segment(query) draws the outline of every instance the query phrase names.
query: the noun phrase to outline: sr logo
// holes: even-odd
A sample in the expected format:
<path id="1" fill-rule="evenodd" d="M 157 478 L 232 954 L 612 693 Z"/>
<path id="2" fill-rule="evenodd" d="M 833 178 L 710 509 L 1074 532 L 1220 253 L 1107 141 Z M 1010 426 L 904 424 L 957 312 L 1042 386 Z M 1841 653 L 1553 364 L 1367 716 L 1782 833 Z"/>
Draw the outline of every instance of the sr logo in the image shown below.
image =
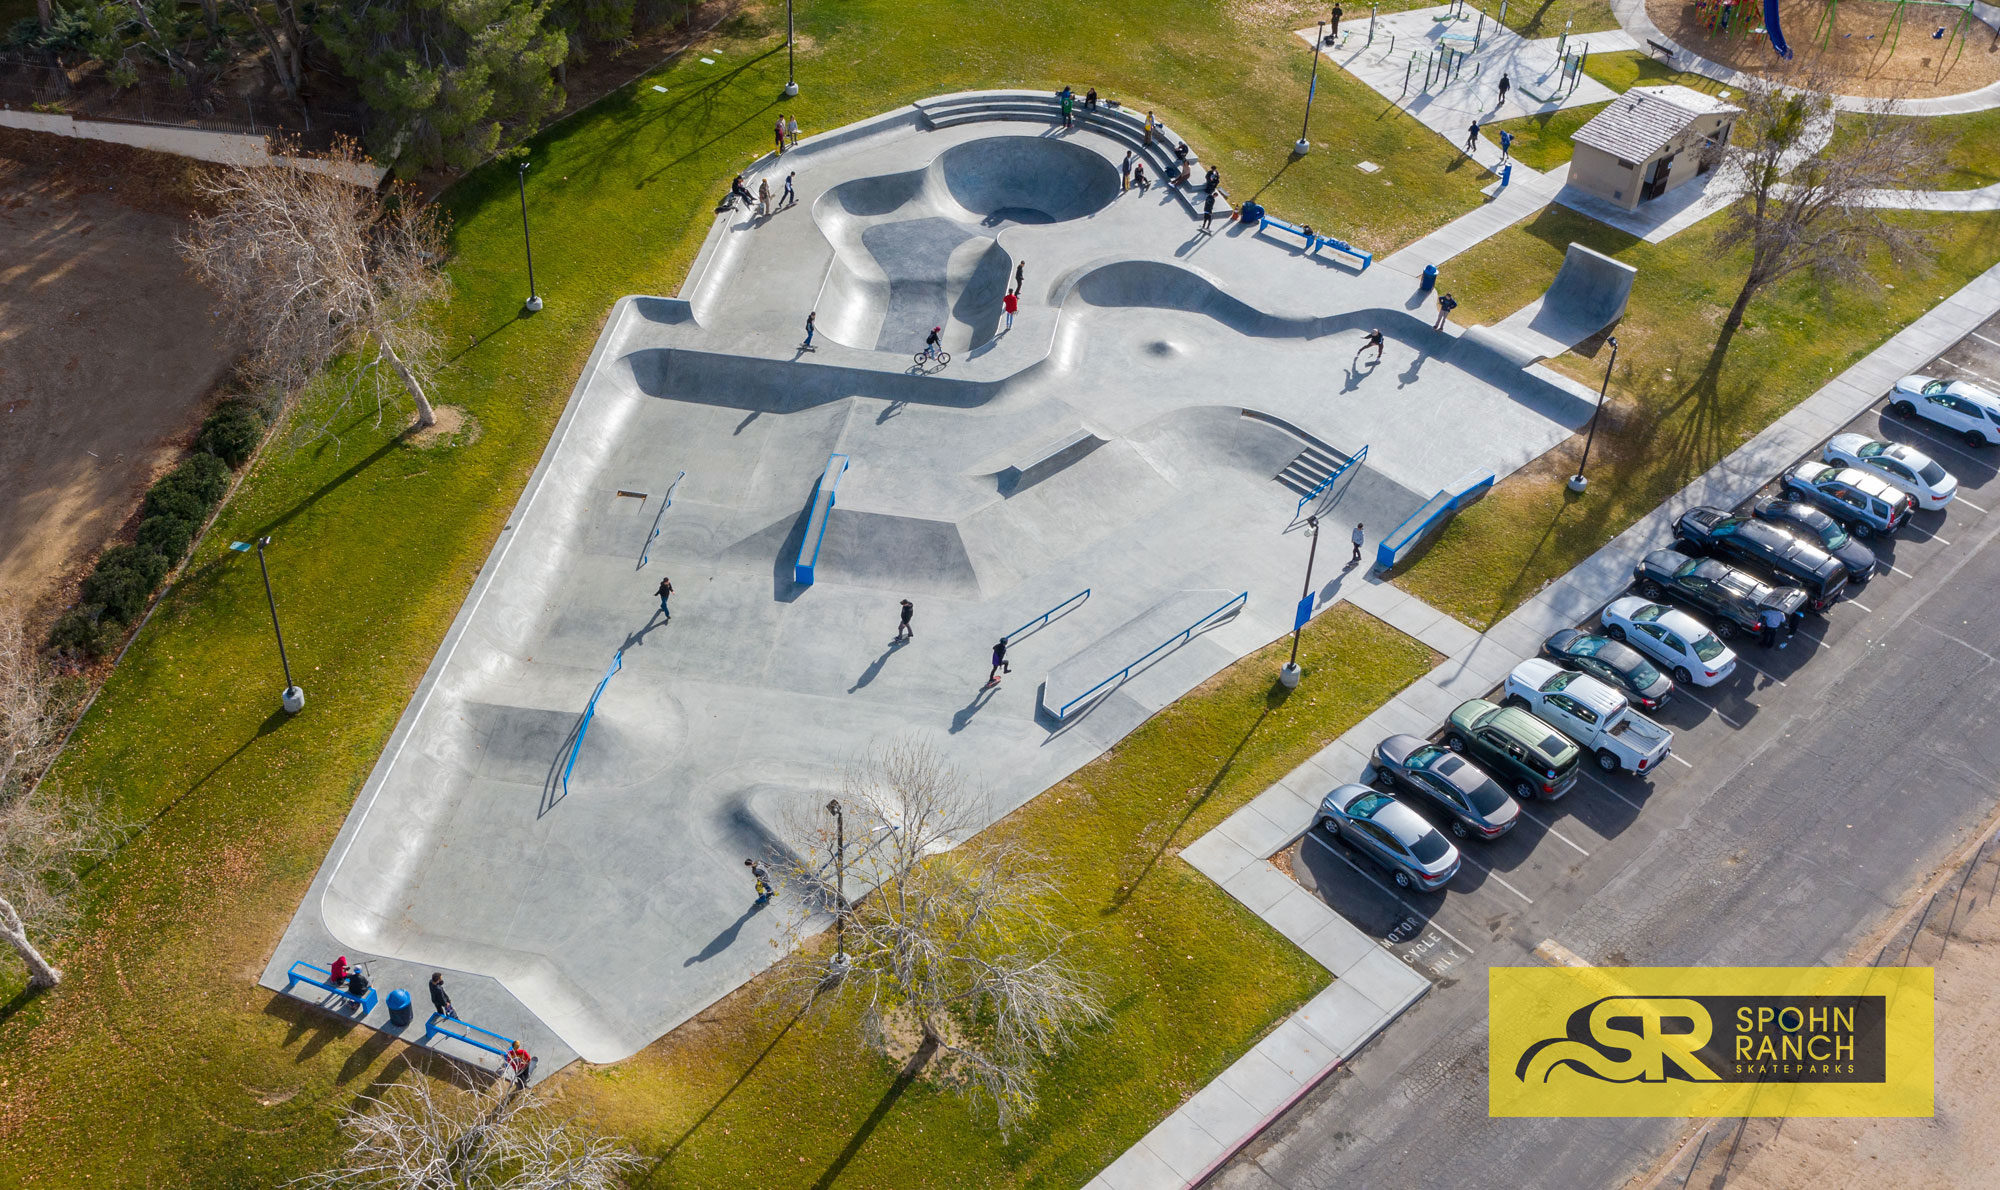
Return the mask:
<path id="1" fill-rule="evenodd" d="M 1515 1076 L 1523 1082 L 1545 1083 L 1552 1072 L 1561 1067 L 1607 1082 L 1721 1081 L 1721 1077 L 1698 1054 L 1712 1039 L 1715 1028 L 1708 1008 L 1698 1000 L 1679 997 L 1617 996 L 1600 999 L 1575 1010 L 1566 1021 L 1565 1036 L 1542 1039 L 1527 1048 L 1516 1065 Z"/>

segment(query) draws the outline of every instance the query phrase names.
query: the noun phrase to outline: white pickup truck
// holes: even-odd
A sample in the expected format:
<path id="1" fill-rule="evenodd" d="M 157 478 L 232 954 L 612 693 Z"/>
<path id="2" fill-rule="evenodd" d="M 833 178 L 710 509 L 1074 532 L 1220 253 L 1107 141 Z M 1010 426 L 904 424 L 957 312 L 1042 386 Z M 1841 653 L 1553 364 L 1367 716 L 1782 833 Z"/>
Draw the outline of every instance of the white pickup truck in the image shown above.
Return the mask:
<path id="1" fill-rule="evenodd" d="M 1648 772 L 1664 761 L 1672 745 L 1672 732 L 1631 709 L 1625 696 L 1596 678 L 1564 669 L 1547 659 L 1531 658 L 1514 667 L 1505 684 L 1505 702 L 1522 706 L 1596 756 L 1599 766 L 1607 771 Z"/>

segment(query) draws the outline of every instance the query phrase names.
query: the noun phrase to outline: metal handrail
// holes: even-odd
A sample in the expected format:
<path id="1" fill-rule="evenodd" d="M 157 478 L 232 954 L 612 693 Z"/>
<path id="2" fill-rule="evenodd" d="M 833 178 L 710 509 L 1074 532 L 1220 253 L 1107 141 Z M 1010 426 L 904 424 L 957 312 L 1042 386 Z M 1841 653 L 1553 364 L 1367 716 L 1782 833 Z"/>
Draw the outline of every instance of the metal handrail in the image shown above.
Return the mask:
<path id="1" fill-rule="evenodd" d="M 686 472 L 682 470 L 670 486 L 665 496 L 663 504 L 656 517 L 639 562 L 639 568 L 643 569 L 648 562 L 652 543 L 660 534 L 660 524 L 665 511 L 671 507 L 674 492 L 677 488 L 678 484 L 685 476 Z"/>
<path id="2" fill-rule="evenodd" d="M 1363 461 L 1367 457 L 1369 447 L 1365 443 L 1360 450 L 1343 463 L 1308 493 L 1300 498 L 1295 509 L 1295 521 L 1299 512 L 1303 511 L 1307 504 L 1319 498 L 1336 481 L 1351 468 Z"/>
<path id="3" fill-rule="evenodd" d="M 1079 604 L 1090 597 L 1091 589 L 1087 588 L 1082 591 L 1065 599 L 1039 616 L 1030 620 L 1014 630 L 1005 634 L 1003 638 L 1010 641 L 1029 629 L 1044 625 L 1058 613 L 1075 604 Z"/>
<path id="4" fill-rule="evenodd" d="M 565 795 L 567 795 L 570 775 L 582 747 L 586 733 L 594 715 L 596 705 L 611 678 L 622 668 L 622 648 L 614 656 L 612 663 L 604 677 L 597 685 L 590 698 L 578 729 L 577 736 L 563 771 L 562 784 Z"/>
<path id="5" fill-rule="evenodd" d="M 1134 670 L 1162 651 L 1191 637 L 1192 633 L 1233 608 L 1247 603 L 1248 592 L 1244 591 L 1235 596 L 1216 609 L 1198 619 L 1186 629 L 1167 640 L 1089 690 L 1066 703 L 1055 713 L 1058 720 L 1066 719 L 1068 712 L 1079 703 L 1089 699 L 1111 684 L 1124 680 Z"/>

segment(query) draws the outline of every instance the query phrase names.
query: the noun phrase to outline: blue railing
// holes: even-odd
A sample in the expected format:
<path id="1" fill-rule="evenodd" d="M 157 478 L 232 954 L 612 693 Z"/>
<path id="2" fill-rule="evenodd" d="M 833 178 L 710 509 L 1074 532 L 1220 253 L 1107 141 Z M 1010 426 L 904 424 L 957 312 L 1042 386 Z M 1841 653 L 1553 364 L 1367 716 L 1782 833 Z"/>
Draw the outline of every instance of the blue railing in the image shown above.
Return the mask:
<path id="1" fill-rule="evenodd" d="M 345 1001 L 356 1005 L 364 1016 L 372 1011 L 377 1004 L 377 991 L 372 987 L 363 995 L 357 996 L 332 982 L 332 972 L 305 961 L 295 961 L 288 970 L 288 986 L 295 982 L 304 982 L 332 993 Z M 308 973 L 301 974 L 301 968 Z"/>
<path id="2" fill-rule="evenodd" d="M 1344 474 L 1362 462 L 1367 456 L 1369 448 L 1365 443 L 1359 451 L 1344 462 L 1309 492 L 1300 498 L 1295 509 L 1295 520 L 1307 505 L 1321 496 Z"/>
<path id="3" fill-rule="evenodd" d="M 1376 568 L 1390 570 L 1399 563 L 1407 552 L 1420 542 L 1449 514 L 1454 513 L 1485 493 L 1495 483 L 1495 474 L 1490 471 L 1474 471 L 1460 478 L 1450 487 L 1438 491 L 1378 543 Z"/>
<path id="4" fill-rule="evenodd" d="M 686 473 L 682 469 L 668 489 L 662 507 L 657 513 L 639 561 L 639 568 L 642 569 L 648 562 L 652 543 L 659 536 L 661 521 L 666 510 L 671 507 L 674 491 Z"/>
<path id="5" fill-rule="evenodd" d="M 516 1040 L 434 1011 L 427 1021 L 425 1032 L 419 1040 L 420 1045 L 434 1035 L 442 1035 L 503 1057 L 518 1044 Z M 469 1034 L 492 1039 L 490 1043 Z"/>
<path id="6" fill-rule="evenodd" d="M 811 586 L 815 580 L 817 562 L 827 524 L 835 501 L 838 481 L 850 463 L 849 456 L 834 452 L 829 457 L 815 491 L 813 509 L 795 566 L 794 583 L 803 586 Z"/>
<path id="7" fill-rule="evenodd" d="M 604 677 L 597 685 L 587 704 L 569 757 L 563 769 L 562 784 L 565 795 L 567 795 L 570 775 L 582 747 L 599 699 L 611 679 L 622 667 L 622 648 L 614 656 L 613 660 Z"/>
<path id="8" fill-rule="evenodd" d="M 1023 624 L 1018 628 L 1003 635 L 1005 640 L 1012 641 L 1023 633 L 1042 626 L 1059 613 L 1078 605 L 1090 597 L 1091 589 L 1087 588 L 1082 591 L 1065 599 L 1047 611 Z"/>
<path id="9" fill-rule="evenodd" d="M 1064 720 L 1072 708 L 1096 695 L 1107 687 L 1124 680 L 1135 670 L 1163 651 L 1186 641 L 1193 633 L 1212 621 L 1247 602 L 1247 590 L 1232 598 L 1219 607 L 1198 619 L 1186 629 L 1175 635 L 1082 694 L 1064 704 L 1056 713 L 1057 720 Z"/>

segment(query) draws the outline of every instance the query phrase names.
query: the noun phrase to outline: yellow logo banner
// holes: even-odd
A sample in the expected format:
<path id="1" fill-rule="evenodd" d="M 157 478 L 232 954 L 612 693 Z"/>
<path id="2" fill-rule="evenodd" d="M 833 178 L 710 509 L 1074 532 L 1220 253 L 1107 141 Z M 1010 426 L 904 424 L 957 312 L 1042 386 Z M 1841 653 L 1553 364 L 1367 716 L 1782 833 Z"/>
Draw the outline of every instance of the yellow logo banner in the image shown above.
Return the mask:
<path id="1" fill-rule="evenodd" d="M 1489 1109 L 1492 1116 L 1565 1117 L 1685 1116 L 1926 1117 L 1933 1115 L 1933 971 L 1929 968 L 1495 968 L 1489 970 Z"/>

